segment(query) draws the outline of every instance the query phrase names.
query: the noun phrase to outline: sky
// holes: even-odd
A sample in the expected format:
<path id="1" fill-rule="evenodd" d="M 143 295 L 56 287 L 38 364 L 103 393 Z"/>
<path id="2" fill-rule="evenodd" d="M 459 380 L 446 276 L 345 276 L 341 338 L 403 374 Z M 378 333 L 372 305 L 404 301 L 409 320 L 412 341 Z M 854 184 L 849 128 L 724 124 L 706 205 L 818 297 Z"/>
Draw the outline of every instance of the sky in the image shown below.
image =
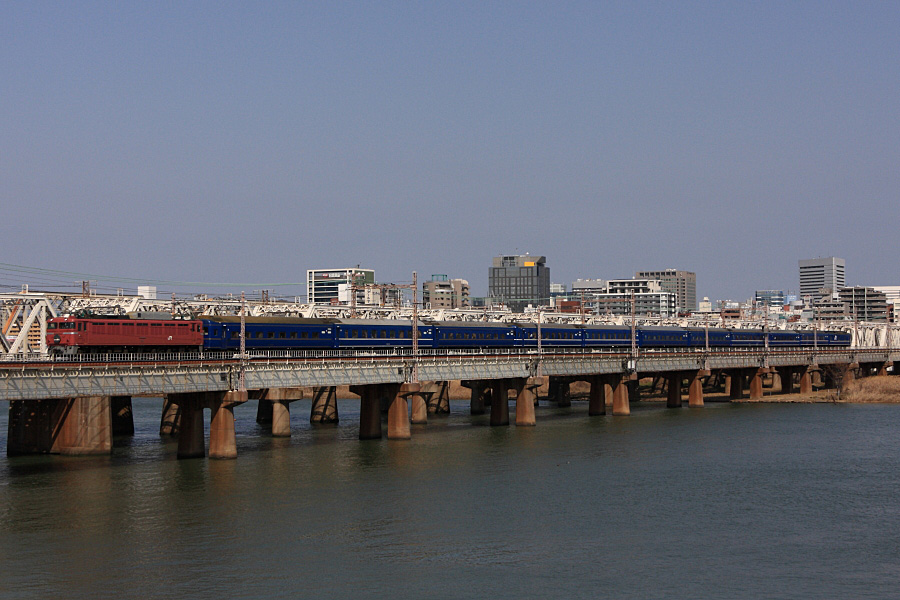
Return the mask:
<path id="1" fill-rule="evenodd" d="M 378 282 L 402 283 L 440 273 L 469 280 L 473 296 L 486 295 L 490 261 L 499 254 L 544 254 L 553 282 L 634 276 L 635 271 L 672 268 L 696 271 L 698 297 L 744 300 L 757 289 L 798 290 L 798 259 L 833 256 L 846 259 L 848 285 L 900 285 L 897 226 L 900 201 L 900 3 L 892 2 L 105 2 L 0 2 L 0 291 L 24 283 L 46 288 L 90 275 L 123 287 L 139 279 L 168 288 L 219 293 L 215 283 L 303 296 L 307 268 L 374 268 Z"/>

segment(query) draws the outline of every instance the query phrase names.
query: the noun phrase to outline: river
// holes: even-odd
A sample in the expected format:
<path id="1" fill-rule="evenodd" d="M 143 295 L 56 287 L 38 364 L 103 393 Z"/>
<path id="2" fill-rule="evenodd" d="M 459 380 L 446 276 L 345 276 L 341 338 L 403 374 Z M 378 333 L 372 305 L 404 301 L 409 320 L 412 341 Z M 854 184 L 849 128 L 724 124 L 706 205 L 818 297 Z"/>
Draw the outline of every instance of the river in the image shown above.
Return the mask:
<path id="1" fill-rule="evenodd" d="M 161 400 L 135 399 L 135 437 L 119 439 L 111 457 L 0 457 L 0 598 L 616 598 L 895 598 L 900 590 L 900 406 L 820 404 L 709 404 L 703 409 L 667 409 L 659 403 L 635 403 L 631 417 L 588 417 L 584 401 L 567 408 L 540 406 L 535 428 L 489 427 L 488 416 L 469 416 L 467 403 L 452 402 L 452 415 L 414 427 L 411 441 L 357 441 L 359 400 L 339 401 L 341 421 L 337 427 L 311 428 L 308 400 L 292 404 L 292 439 L 272 439 L 255 422 L 255 402 L 236 409 L 238 460 L 175 460 L 176 443 L 158 435 Z M 0 417 L 0 442 L 6 447 L 6 410 Z"/>

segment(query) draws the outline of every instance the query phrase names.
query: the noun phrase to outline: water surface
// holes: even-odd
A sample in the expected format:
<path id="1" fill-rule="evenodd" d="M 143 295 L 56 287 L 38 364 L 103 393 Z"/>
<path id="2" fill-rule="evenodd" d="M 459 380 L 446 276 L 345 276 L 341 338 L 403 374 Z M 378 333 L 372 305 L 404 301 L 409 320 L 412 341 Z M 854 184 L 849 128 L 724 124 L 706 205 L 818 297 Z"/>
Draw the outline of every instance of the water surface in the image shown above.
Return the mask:
<path id="1" fill-rule="evenodd" d="M 136 437 L 119 439 L 111 457 L 0 457 L 0 598 L 181 598 L 185 597 L 274 598 L 571 598 L 893 598 L 900 586 L 900 405 L 709 405 L 702 409 L 667 409 L 659 404 L 635 404 L 632 417 L 588 417 L 586 402 L 564 409 L 540 407 L 535 428 L 489 428 L 487 416 L 470 417 L 465 403 L 452 403 L 453 415 L 414 428 L 412 441 L 357 441 L 359 400 L 340 401 L 340 426 L 313 429 L 308 423 L 309 400 L 292 404 L 292 439 L 272 439 L 255 422 L 255 402 L 237 408 L 238 460 L 175 460 L 176 443 L 158 436 L 161 400 L 135 399 Z M 6 410 L 0 418 L 0 442 L 5 446 Z"/>

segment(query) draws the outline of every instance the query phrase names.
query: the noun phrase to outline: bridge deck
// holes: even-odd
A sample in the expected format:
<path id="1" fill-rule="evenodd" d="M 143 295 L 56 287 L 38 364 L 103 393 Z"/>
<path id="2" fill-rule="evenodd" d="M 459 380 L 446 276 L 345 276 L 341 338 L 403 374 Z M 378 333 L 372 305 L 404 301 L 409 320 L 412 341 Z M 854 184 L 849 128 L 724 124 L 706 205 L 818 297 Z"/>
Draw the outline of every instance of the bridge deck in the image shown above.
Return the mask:
<path id="1" fill-rule="evenodd" d="M 538 353 L 534 350 L 490 351 L 423 351 L 415 361 L 409 351 L 380 351 L 274 352 L 252 355 L 243 362 L 230 353 L 147 356 L 135 355 L 103 355 L 58 361 L 37 355 L 18 362 L 0 362 L 0 401 L 33 400 L 90 396 L 132 396 L 230 390 L 237 389 L 240 370 L 243 366 L 247 389 L 400 383 L 411 380 L 414 362 L 420 381 L 430 381 L 520 378 L 537 375 L 539 363 L 541 374 L 549 376 L 574 376 L 623 373 L 658 373 L 693 370 L 822 365 L 900 361 L 900 349 L 872 348 L 842 348 L 838 349 L 770 350 L 757 349 L 704 351 L 666 350 L 644 350 L 634 359 L 629 352 L 570 350 Z"/>

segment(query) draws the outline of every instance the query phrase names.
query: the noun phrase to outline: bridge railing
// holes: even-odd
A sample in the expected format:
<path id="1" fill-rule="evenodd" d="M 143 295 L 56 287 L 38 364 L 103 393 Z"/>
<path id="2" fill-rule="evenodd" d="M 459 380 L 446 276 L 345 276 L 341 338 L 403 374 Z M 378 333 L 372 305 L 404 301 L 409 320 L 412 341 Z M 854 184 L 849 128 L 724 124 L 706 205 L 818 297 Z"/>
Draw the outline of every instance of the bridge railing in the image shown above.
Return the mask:
<path id="1" fill-rule="evenodd" d="M 230 350 L 213 352 L 125 353 L 107 353 L 64 355 L 36 353 L 0 356 L 0 362 L 13 363 L 44 363 L 67 364 L 104 363 L 168 363 L 199 362 L 233 362 L 241 358 L 238 353 Z M 630 357 L 630 348 L 569 348 L 552 346 L 543 348 L 540 354 L 537 348 L 521 348 L 420 349 L 416 359 L 421 362 L 465 358 L 521 359 L 552 358 L 557 359 L 568 356 L 581 358 Z M 882 347 L 826 347 L 817 348 L 751 347 L 738 348 L 728 347 L 694 348 L 673 347 L 661 348 L 641 348 L 637 357 L 694 356 L 712 355 L 725 356 L 757 355 L 776 356 L 803 355 L 825 355 L 837 353 L 882 352 L 893 353 L 898 349 Z M 394 359 L 408 361 L 414 358 L 412 348 L 375 348 L 371 349 L 291 350 L 254 350 L 247 353 L 246 359 L 251 362 L 271 360 L 375 361 Z"/>

